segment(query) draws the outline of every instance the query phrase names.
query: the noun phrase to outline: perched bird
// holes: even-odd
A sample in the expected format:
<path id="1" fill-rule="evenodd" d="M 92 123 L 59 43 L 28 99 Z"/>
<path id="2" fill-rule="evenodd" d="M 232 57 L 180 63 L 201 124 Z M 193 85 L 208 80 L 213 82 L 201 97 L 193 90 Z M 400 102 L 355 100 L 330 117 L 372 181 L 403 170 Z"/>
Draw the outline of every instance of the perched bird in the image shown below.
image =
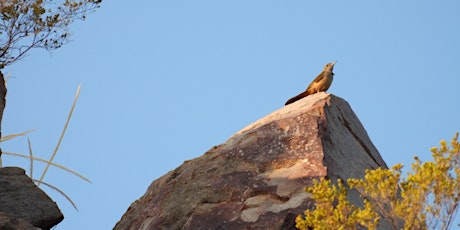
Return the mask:
<path id="1" fill-rule="evenodd" d="M 311 83 L 307 88 L 305 91 L 294 97 L 288 100 L 285 104 L 286 105 L 290 104 L 307 96 L 313 94 L 320 92 L 326 91 L 330 86 L 333 80 L 333 68 L 336 63 L 336 61 L 334 61 L 334 62 L 326 64 L 323 70 Z"/>

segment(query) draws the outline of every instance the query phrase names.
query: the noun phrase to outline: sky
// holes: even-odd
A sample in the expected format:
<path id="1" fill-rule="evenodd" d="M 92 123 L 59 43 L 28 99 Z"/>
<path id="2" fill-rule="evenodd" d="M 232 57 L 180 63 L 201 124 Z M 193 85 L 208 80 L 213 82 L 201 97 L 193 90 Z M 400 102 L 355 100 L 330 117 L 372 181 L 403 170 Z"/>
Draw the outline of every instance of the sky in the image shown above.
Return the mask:
<path id="1" fill-rule="evenodd" d="M 334 81 L 328 92 L 346 100 L 362 122 L 375 146 L 389 166 L 402 162 L 409 168 L 415 154 L 424 160 L 431 160 L 430 148 L 438 145 L 441 139 L 450 140 L 460 128 L 459 114 L 460 58 L 460 0 L 432 1 L 423 0 L 391 1 L 259 1 L 162 1 L 140 0 L 133 2 L 105 0 L 96 12 L 71 26 L 72 42 L 55 51 L 33 50 L 25 58 L 2 71 L 9 76 L 7 103 L 2 125 L 4 135 L 36 129 L 26 136 L 2 143 L 2 151 L 28 154 L 27 136 L 30 140 L 34 155 L 48 159 L 53 151 L 63 127 L 77 88 L 81 84 L 81 93 L 66 134 L 54 161 L 90 178 L 92 185 L 60 169 L 50 168 L 44 180 L 61 189 L 77 204 L 78 212 L 59 193 L 41 186 L 57 202 L 65 218 L 55 229 L 112 229 L 133 202 L 142 196 L 152 181 L 181 165 L 184 161 L 199 157 L 212 147 L 226 141 L 231 135 L 253 122 L 284 106 L 285 101 L 303 91 L 320 72 L 325 64 L 336 60 Z M 3 164 L 29 168 L 27 161 L 3 155 Z M 36 163 L 34 178 L 39 177 L 43 166 Z"/>

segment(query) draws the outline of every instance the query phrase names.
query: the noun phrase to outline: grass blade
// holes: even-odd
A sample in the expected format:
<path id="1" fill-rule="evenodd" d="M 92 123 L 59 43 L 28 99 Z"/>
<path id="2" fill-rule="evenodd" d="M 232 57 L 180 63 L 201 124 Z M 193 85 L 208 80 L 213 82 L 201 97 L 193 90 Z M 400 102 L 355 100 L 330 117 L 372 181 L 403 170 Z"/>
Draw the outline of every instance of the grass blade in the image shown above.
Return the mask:
<path id="1" fill-rule="evenodd" d="M 36 130 L 32 129 L 30 130 L 16 134 L 11 134 L 6 136 L 2 136 L 0 140 L 0 142 L 2 142 L 7 141 L 20 136 L 24 136 L 29 133 L 34 131 Z"/>
<path id="2" fill-rule="evenodd" d="M 34 162 L 33 157 L 32 149 L 31 145 L 30 138 L 27 138 L 29 151 L 30 161 L 30 178 L 33 178 L 33 160 Z"/>
<path id="3" fill-rule="evenodd" d="M 64 136 L 69 123 L 77 101 L 79 96 L 80 92 L 81 85 L 79 85 L 77 90 L 76 95 L 67 119 L 64 127 L 57 144 L 53 153 L 41 176 L 38 182 L 37 186 L 38 186 L 42 183 L 41 182 L 46 174 L 47 171 L 55 156 L 56 155 L 59 148 L 62 140 Z"/>
<path id="4" fill-rule="evenodd" d="M 88 183 L 92 183 L 90 180 L 74 171 L 63 166 L 49 161 L 38 157 L 32 157 L 33 160 L 50 164 L 51 165 L 61 169 L 75 175 L 88 182 Z M 7 152 L 3 152 L 4 154 L 14 156 L 23 158 L 30 159 L 30 156 L 24 155 L 19 153 Z"/>
<path id="5" fill-rule="evenodd" d="M 58 192 L 62 195 L 71 203 L 74 208 L 78 211 L 78 209 L 75 203 L 71 200 L 69 196 L 68 196 L 62 191 L 56 187 L 52 185 L 45 182 L 34 179 L 32 179 L 33 181 L 38 183 L 42 183 L 47 186 L 53 189 Z"/>

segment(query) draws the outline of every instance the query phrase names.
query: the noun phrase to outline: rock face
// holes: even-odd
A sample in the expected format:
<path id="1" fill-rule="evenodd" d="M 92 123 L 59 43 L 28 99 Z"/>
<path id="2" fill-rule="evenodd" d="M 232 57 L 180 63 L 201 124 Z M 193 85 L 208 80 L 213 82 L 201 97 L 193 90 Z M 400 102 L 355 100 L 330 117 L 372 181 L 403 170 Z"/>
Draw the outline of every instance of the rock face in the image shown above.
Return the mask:
<path id="1" fill-rule="evenodd" d="M 63 216 L 56 204 L 41 190 L 39 189 L 29 177 L 25 175 L 25 171 L 23 169 L 14 167 L 6 167 L 4 168 L 0 168 L 0 229 L 34 229 L 34 226 L 43 229 L 49 229 L 63 220 Z M 14 225 L 17 224 L 15 228 L 9 228 Z"/>
<path id="2" fill-rule="evenodd" d="M 346 101 L 330 94 L 317 93 L 278 110 L 248 126 L 235 134 L 223 144 L 214 147 L 200 157 L 185 162 L 179 167 L 154 181 L 143 196 L 131 205 L 114 229 L 291 229 L 295 229 L 295 217 L 314 206 L 304 188 L 313 184 L 311 180 L 325 177 L 335 180 L 340 177 L 345 180 L 350 177 L 363 177 L 365 169 L 386 168 L 387 166 L 370 140 L 364 128 Z M 350 193 L 350 198 L 359 204 L 357 194 Z"/>
<path id="3" fill-rule="evenodd" d="M 10 215 L 6 213 L 0 212 L 0 229 L 5 230 L 39 230 L 42 228 L 38 228 L 34 226 L 30 223 L 24 219 L 15 217 Z"/>

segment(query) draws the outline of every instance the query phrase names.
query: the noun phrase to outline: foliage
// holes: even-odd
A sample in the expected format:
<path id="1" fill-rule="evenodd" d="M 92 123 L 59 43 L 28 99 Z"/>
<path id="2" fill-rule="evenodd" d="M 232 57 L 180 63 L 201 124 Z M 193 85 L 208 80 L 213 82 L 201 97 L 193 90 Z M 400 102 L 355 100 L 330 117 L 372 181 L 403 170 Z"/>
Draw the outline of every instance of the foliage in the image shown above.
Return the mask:
<path id="1" fill-rule="evenodd" d="M 102 0 L 0 0 L 0 69 L 22 58 L 27 52 L 33 48 L 43 48 L 47 50 L 53 50 L 59 48 L 69 41 L 69 25 L 75 20 L 84 20 L 88 12 L 93 11 L 98 8 Z"/>
<path id="2" fill-rule="evenodd" d="M 331 185 L 331 180 L 326 180 L 322 177 L 320 182 L 314 181 L 313 187 L 307 188 L 306 191 L 312 194 L 312 199 L 315 200 L 316 209 L 314 211 L 306 210 L 305 213 L 305 218 L 298 216 L 296 220 L 296 227 L 300 229 L 307 229 L 311 227 L 316 230 L 339 229 L 350 229 L 354 227 L 358 224 L 366 227 L 369 229 L 376 229 L 376 223 L 378 222 L 379 216 L 373 211 L 369 202 L 365 202 L 364 209 L 357 208 L 347 200 L 347 190 L 341 181 L 338 181 L 337 185 Z"/>
<path id="3" fill-rule="evenodd" d="M 317 229 L 356 229 L 359 225 L 374 230 L 380 220 L 379 216 L 389 222 L 393 229 L 449 229 L 457 211 L 460 200 L 460 146 L 457 133 L 452 140 L 449 148 L 444 140 L 440 142 L 441 147 L 435 147 L 431 149 L 433 160 L 425 163 L 416 157 L 411 169 L 405 178 L 401 177 L 403 165 L 398 164 L 389 169 L 366 170 L 364 179 L 348 179 L 347 184 L 352 189 L 356 189 L 364 199 L 364 208 L 360 209 L 352 205 L 346 199 L 346 188 L 339 179 L 338 186 L 331 185 L 331 181 L 323 179 L 319 182 L 315 182 L 314 186 L 306 189 L 316 203 L 315 210 L 311 211 L 307 210 L 304 217 L 298 216 L 296 220 L 296 227 L 300 229 L 312 228 Z M 374 225 L 369 223 L 373 221 Z"/>

